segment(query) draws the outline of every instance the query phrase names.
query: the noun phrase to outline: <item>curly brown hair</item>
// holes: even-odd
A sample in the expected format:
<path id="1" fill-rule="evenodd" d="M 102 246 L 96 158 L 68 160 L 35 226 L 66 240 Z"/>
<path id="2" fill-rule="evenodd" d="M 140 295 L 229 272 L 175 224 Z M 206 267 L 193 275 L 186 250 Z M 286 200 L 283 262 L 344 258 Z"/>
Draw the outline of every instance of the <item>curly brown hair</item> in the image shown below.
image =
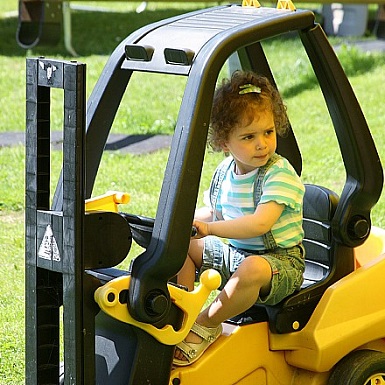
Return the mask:
<path id="1" fill-rule="evenodd" d="M 229 136 L 233 129 L 246 121 L 250 124 L 254 119 L 257 114 L 269 110 L 273 112 L 276 131 L 278 135 L 283 136 L 287 132 L 288 126 L 288 120 L 286 112 L 286 107 L 283 102 L 278 91 L 274 88 L 266 77 L 258 75 L 250 71 L 236 71 L 232 74 L 231 79 L 224 79 L 221 84 L 215 91 L 212 108 L 208 142 L 215 151 L 221 151 L 223 144 L 228 140 Z M 250 84 L 260 88 L 261 92 L 253 92 L 240 94 L 241 87 Z"/>

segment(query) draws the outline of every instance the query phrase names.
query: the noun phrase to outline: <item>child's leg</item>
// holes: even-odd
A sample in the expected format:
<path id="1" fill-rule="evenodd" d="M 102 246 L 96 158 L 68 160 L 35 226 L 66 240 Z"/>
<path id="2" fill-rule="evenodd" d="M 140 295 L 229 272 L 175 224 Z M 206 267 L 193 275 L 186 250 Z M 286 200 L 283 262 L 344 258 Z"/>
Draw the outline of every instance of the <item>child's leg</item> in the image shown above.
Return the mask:
<path id="1" fill-rule="evenodd" d="M 198 317 L 196 322 L 202 326 L 211 327 L 216 327 L 226 320 L 241 313 L 251 307 L 257 300 L 260 294 L 265 295 L 269 293 L 271 283 L 272 273 L 270 265 L 265 259 L 257 256 L 248 256 L 240 265 L 237 270 L 231 277 L 217 297 Z M 200 343 L 203 339 L 194 333 L 190 332 L 184 342 Z M 175 358 L 182 360 L 186 359 L 180 350 L 176 348 Z"/>
<path id="2" fill-rule="evenodd" d="M 195 277 L 197 268 L 199 270 L 202 264 L 203 252 L 204 247 L 204 243 L 203 239 L 199 239 L 195 240 L 191 240 L 188 252 L 188 255 L 184 264 L 177 277 L 177 283 L 183 285 L 187 287 L 189 291 L 192 291 L 194 288 Z"/>
<path id="3" fill-rule="evenodd" d="M 265 259 L 258 256 L 249 256 L 243 261 L 214 301 L 198 316 L 197 322 L 203 326 L 212 327 L 216 327 L 224 321 L 249 309 L 257 300 L 260 294 L 265 295 L 269 294 L 272 275 L 270 264 Z"/>

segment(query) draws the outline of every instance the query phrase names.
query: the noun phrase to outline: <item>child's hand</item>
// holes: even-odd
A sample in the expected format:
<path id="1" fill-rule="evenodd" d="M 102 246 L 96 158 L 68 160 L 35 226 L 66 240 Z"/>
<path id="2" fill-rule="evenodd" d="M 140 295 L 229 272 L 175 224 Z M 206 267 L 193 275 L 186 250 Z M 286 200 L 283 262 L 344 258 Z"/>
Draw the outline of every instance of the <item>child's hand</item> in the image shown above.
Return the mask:
<path id="1" fill-rule="evenodd" d="M 199 239 L 209 235 L 208 228 L 208 223 L 206 222 L 201 221 L 197 220 L 194 220 L 193 223 L 193 229 L 195 229 L 195 235 L 192 235 L 192 238 L 195 239 Z"/>

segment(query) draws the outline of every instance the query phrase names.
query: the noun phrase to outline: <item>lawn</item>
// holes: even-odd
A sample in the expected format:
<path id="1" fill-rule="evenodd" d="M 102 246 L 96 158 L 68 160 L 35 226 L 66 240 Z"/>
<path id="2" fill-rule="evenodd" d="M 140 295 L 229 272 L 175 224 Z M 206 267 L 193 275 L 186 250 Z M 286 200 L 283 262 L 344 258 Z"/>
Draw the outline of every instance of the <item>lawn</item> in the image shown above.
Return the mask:
<path id="1" fill-rule="evenodd" d="M 0 149 L 0 217 L 0 262 L 4 276 L 0 283 L 0 384 L 18 385 L 24 383 L 24 146 Z M 291 123 L 297 135 L 304 160 L 303 177 L 304 182 L 322 184 L 339 192 L 345 179 L 344 170 L 326 109 L 305 55 L 295 41 L 274 39 L 266 47 L 266 51 L 272 58 L 280 90 L 287 104 Z M 73 11 L 73 45 L 79 55 L 76 59 L 87 64 L 87 95 L 89 96 L 109 56 L 118 43 L 132 31 L 143 25 L 204 5 L 200 3 L 176 4 L 166 3 L 162 4 L 150 3 L 146 11 L 140 14 L 134 12 L 138 3 L 105 3 L 98 3 L 98 7 L 108 8 L 111 12 L 97 12 L 78 9 Z M 25 130 L 25 58 L 41 56 L 69 59 L 73 59 L 66 51 L 62 42 L 56 47 L 39 47 L 26 51 L 17 46 L 15 39 L 17 19 L 15 14 L 16 6 L 4 1 L 0 5 L 0 31 L 2 38 L 0 42 L 0 132 L 16 132 Z M 136 155 L 108 151 L 104 154 L 96 182 L 93 196 L 112 189 L 130 192 L 131 202 L 125 209 L 133 213 L 154 216 L 168 153 L 167 148 L 150 154 Z M 134 79 L 127 96 L 122 103 L 124 107 L 118 111 L 112 132 L 126 134 L 172 134 L 185 80 L 181 78 L 171 80 L 168 76 L 157 76 L 156 96 L 161 89 L 165 97 L 149 97 L 154 94 L 153 80 L 145 74 Z M 340 38 L 332 38 L 332 44 L 342 44 L 338 54 L 364 112 L 382 160 L 385 165 L 385 137 L 383 133 L 385 125 L 385 56 L 380 54 L 362 52 Z M 208 152 L 204 166 L 199 200 L 209 182 L 211 174 L 220 156 Z M 54 130 L 61 130 L 61 92 L 53 92 L 52 126 Z M 385 220 L 382 214 L 385 209 L 385 198 L 381 199 L 373 211 L 373 224 L 385 228 Z M 58 175 L 61 165 L 61 155 L 59 151 L 53 151 L 52 174 Z M 133 249 L 133 255 L 138 254 L 138 249 Z M 56 183 L 55 178 L 52 182 L 52 189 Z M 89 6 L 95 3 L 81 3 Z M 370 35 L 364 39 L 373 39 Z"/>

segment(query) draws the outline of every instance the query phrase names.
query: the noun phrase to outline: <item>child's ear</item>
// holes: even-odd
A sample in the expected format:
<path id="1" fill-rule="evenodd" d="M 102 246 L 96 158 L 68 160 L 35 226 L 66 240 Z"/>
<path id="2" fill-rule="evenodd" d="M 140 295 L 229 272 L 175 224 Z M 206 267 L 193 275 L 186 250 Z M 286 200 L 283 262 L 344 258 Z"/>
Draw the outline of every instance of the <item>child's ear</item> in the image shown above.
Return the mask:
<path id="1" fill-rule="evenodd" d="M 228 150 L 227 144 L 226 142 L 222 142 L 221 145 L 221 149 L 222 147 L 223 152 L 228 153 L 229 153 L 229 148 Z"/>

